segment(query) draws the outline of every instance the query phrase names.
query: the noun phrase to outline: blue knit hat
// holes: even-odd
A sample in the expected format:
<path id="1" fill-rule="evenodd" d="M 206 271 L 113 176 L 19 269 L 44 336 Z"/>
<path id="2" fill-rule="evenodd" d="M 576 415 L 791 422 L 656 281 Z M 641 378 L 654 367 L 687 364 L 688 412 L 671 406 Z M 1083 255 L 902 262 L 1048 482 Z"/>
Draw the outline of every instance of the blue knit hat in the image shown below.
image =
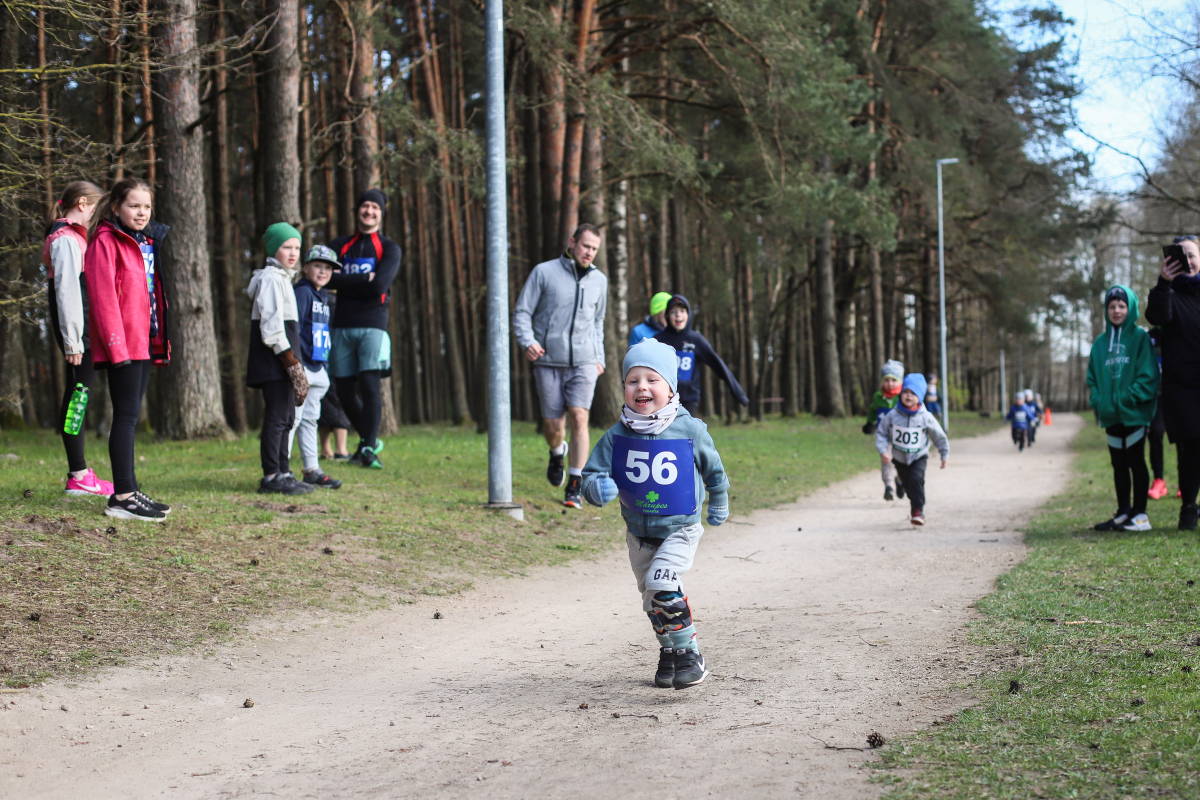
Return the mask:
<path id="1" fill-rule="evenodd" d="M 902 385 L 902 391 L 906 390 L 911 391 L 921 400 L 926 396 L 928 386 L 925 377 L 919 373 L 910 373 L 904 377 Z"/>
<path id="2" fill-rule="evenodd" d="M 674 348 L 663 342 L 653 339 L 645 339 L 629 348 L 623 360 L 623 381 L 633 367 L 647 367 L 655 371 L 667 381 L 672 393 L 677 393 L 677 354 Z"/>

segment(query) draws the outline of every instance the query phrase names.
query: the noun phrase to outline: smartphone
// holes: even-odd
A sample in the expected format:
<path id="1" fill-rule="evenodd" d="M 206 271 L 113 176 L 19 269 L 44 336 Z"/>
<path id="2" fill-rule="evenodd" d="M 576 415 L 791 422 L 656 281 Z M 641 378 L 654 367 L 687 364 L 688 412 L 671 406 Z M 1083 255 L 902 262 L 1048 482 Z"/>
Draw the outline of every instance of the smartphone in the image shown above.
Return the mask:
<path id="1" fill-rule="evenodd" d="M 1162 246 L 1164 258 L 1170 260 L 1174 260 L 1184 267 L 1188 265 L 1188 259 L 1181 244 L 1172 244 Z"/>

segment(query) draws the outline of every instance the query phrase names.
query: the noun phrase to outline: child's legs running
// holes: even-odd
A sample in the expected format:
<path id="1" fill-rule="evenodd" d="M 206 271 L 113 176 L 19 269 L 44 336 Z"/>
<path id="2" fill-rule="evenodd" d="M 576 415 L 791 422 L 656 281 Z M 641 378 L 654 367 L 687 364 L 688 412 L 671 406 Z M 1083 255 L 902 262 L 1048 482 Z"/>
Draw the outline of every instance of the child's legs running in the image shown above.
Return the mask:
<path id="1" fill-rule="evenodd" d="M 881 470 L 882 481 L 884 482 L 885 486 L 891 488 L 895 486 L 897 475 L 895 464 L 890 462 L 882 465 Z"/>
<path id="2" fill-rule="evenodd" d="M 928 457 L 924 456 L 911 464 L 906 464 L 896 461 L 895 463 L 898 479 L 903 485 L 910 502 L 911 511 L 924 511 L 925 497 L 925 474 L 928 461 Z"/>
<path id="3" fill-rule="evenodd" d="M 691 568 L 699 541 L 703 533 L 703 525 L 697 524 L 678 529 L 662 540 L 639 538 L 627 532 L 627 542 L 631 566 L 638 581 L 638 588 L 643 598 L 643 609 L 647 614 L 661 647 L 697 650 L 696 633 L 686 596 L 683 592 L 681 576 Z"/>

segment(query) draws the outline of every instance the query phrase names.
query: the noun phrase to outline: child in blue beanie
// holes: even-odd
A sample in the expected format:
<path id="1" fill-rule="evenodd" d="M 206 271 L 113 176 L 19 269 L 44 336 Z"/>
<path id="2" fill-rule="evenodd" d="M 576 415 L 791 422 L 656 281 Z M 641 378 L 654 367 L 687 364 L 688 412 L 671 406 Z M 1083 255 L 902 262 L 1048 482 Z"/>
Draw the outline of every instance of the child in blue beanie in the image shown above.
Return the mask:
<path id="1" fill-rule="evenodd" d="M 602 506 L 619 497 L 626 525 L 629 558 L 647 614 L 661 648 L 654 680 L 656 687 L 682 689 L 702 682 L 708 673 L 698 646 L 690 608 L 680 577 L 691 568 L 703 529 L 700 512 L 706 489 L 709 501 L 707 523 L 719 527 L 728 517 L 728 480 L 707 426 L 682 407 L 678 392 L 676 350 L 664 343 L 650 338 L 628 348 L 623 364 L 625 402 L 620 419 L 596 444 L 583 470 L 582 495 L 591 505 Z"/>
<path id="2" fill-rule="evenodd" d="M 906 376 L 903 381 L 899 404 L 880 419 L 876 432 L 876 446 L 883 464 L 895 463 L 898 484 L 903 486 L 910 500 L 910 521 L 915 526 L 924 525 L 925 475 L 931 441 L 940 453 L 942 470 L 948 465 L 949 442 L 936 417 L 925 408 L 921 401 L 927 390 L 926 380 L 922 375 L 915 373 Z"/>

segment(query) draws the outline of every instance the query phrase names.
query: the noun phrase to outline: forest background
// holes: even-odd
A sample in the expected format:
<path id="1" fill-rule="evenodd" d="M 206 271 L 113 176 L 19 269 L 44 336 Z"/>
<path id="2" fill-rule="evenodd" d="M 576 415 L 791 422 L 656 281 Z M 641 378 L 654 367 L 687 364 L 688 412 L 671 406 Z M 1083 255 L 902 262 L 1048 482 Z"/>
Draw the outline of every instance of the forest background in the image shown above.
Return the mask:
<path id="1" fill-rule="evenodd" d="M 557 255 L 577 221 L 597 223 L 606 241 L 597 263 L 611 278 L 606 342 L 612 364 L 656 291 L 683 293 L 693 301 L 694 323 L 726 358 L 752 398 L 745 410 L 704 370 L 703 414 L 730 420 L 776 412 L 840 416 L 864 410 L 885 358 L 900 358 L 911 372 L 939 370 L 935 159 L 959 158 L 946 172 L 947 334 L 952 405 L 986 412 L 1002 409 L 1001 353 L 1008 354 L 1007 386 L 1037 388 L 1057 408 L 1086 406 L 1082 357 L 1099 323 L 1097 299 L 1107 280 L 1134 262 L 1147 269 L 1145 234 L 1181 221 L 1147 222 L 1149 214 L 1194 213 L 1185 189 L 1156 191 L 1150 167 L 1143 187 L 1128 197 L 1097 200 L 1081 193 L 1090 159 L 1067 140 L 1078 85 L 1066 39 L 1071 23 L 1051 4 L 995 13 L 970 0 L 656 0 L 515 0 L 505 3 L 510 293 L 514 297 L 534 264 Z M 145 421 L 162 436 L 184 438 L 246 431 L 258 423 L 257 395 L 244 387 L 249 272 L 261 262 L 261 230 L 279 219 L 296 223 L 309 244 L 354 231 L 354 199 L 365 186 L 381 186 L 389 197 L 384 231 L 404 252 L 392 299 L 393 372 L 386 393 L 384 428 L 442 420 L 483 425 L 486 408 L 482 0 L 323 0 L 104 0 L 20 1 L 0 4 L 0 426 L 53 425 L 63 388 L 62 359 L 49 333 L 41 241 L 58 192 L 78 176 L 106 186 L 125 175 L 145 176 L 156 186 L 155 216 L 172 226 L 160 263 L 173 313 L 173 365 L 155 372 Z M 538 417 L 529 365 L 511 348 L 514 418 Z M 611 371 L 599 383 L 594 418 L 599 425 L 615 419 L 621 400 Z M 106 402 L 89 406 L 89 427 L 106 432 Z M 1183 155 L 1200 125 L 1172 129 Z"/>

